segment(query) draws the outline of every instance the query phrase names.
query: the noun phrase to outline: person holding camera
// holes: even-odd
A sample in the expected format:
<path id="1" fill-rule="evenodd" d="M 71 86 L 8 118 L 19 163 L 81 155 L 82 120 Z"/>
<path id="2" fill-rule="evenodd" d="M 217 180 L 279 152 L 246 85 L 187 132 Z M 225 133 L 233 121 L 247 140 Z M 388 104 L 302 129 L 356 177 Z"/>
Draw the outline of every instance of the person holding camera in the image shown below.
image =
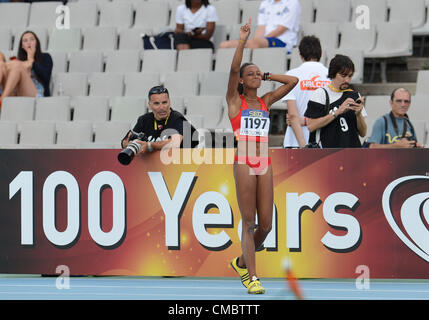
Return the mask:
<path id="1" fill-rule="evenodd" d="M 169 93 L 166 87 L 160 86 L 156 86 L 151 88 L 148 94 L 149 101 L 148 106 L 151 111 L 139 117 L 132 131 L 129 131 L 126 136 L 122 139 L 121 144 L 122 148 L 130 147 L 135 151 L 135 155 L 149 153 L 160 150 L 164 148 L 188 148 L 198 146 L 198 140 L 193 140 L 192 138 L 196 130 L 186 119 L 181 113 L 172 109 L 170 103 Z M 188 135 L 186 132 L 186 126 L 190 129 Z"/>
<path id="2" fill-rule="evenodd" d="M 364 98 L 359 93 L 350 88 L 350 82 L 354 73 L 354 65 L 352 61 L 349 57 L 337 54 L 330 62 L 328 70 L 328 76 L 331 80 L 331 83 L 314 91 L 308 103 L 307 109 L 304 115 L 307 126 L 310 132 L 309 143 L 324 148 L 357 148 L 361 147 L 359 136 L 363 137 L 366 135 L 367 127 L 365 119 L 367 115 L 364 105 Z"/>
<path id="3" fill-rule="evenodd" d="M 411 94 L 406 88 L 397 88 L 392 92 L 390 100 L 391 112 L 388 113 L 380 117 L 375 121 L 371 135 L 367 142 L 370 148 L 422 148 L 423 146 L 417 142 L 417 138 L 412 124 L 408 118 L 407 113 L 410 107 L 411 101 Z"/>

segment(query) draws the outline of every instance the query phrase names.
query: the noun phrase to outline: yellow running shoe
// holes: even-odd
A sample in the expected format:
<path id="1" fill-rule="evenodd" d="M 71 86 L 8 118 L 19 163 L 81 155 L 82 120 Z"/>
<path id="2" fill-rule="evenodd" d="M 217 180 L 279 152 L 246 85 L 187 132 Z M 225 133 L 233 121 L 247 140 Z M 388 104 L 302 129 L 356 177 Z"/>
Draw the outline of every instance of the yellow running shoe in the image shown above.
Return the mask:
<path id="1" fill-rule="evenodd" d="M 237 262 L 238 262 L 239 257 L 237 257 L 232 260 L 230 264 L 232 267 L 238 274 L 241 278 L 241 281 L 243 285 L 244 285 L 247 289 L 250 281 L 250 277 L 247 268 L 243 268 L 239 267 Z"/>
<path id="2" fill-rule="evenodd" d="M 265 288 L 263 288 L 259 280 L 255 277 L 253 277 L 248 286 L 248 293 L 251 294 L 264 294 L 265 292 Z"/>

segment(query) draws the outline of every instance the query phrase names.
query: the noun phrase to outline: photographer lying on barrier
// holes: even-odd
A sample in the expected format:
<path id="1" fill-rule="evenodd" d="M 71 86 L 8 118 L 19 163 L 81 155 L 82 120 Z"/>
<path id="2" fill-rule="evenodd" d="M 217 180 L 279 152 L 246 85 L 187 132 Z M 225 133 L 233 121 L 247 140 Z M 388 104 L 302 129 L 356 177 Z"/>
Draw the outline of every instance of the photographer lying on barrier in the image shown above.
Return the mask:
<path id="1" fill-rule="evenodd" d="M 414 128 L 408 117 L 407 113 L 411 104 L 411 95 L 409 91 L 403 88 L 397 88 L 391 93 L 390 105 L 392 109 L 390 113 L 384 115 L 376 120 L 373 126 L 372 133 L 366 144 L 371 148 L 422 148 L 423 146 L 417 142 L 417 139 Z"/>
<path id="2" fill-rule="evenodd" d="M 186 119 L 181 113 L 176 111 L 171 108 L 168 90 L 162 86 L 156 86 L 151 88 L 148 94 L 149 102 L 148 106 L 151 111 L 139 117 L 132 131 L 130 130 L 122 140 L 120 145 L 124 148 L 118 156 L 118 160 L 124 165 L 128 165 L 132 160 L 135 155 L 148 153 L 166 148 L 192 148 L 198 145 L 198 140 L 192 139 L 196 130 Z"/>

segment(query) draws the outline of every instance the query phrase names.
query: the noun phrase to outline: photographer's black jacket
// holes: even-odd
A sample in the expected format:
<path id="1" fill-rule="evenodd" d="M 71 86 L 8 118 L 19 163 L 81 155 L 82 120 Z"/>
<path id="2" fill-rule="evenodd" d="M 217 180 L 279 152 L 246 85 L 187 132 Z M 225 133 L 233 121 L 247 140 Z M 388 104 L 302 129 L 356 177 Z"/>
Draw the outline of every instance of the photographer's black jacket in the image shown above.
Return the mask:
<path id="1" fill-rule="evenodd" d="M 186 119 L 181 113 L 171 109 L 170 117 L 163 121 L 156 121 L 152 112 L 147 113 L 139 117 L 136 124 L 132 130 L 137 133 L 143 132 L 147 137 L 149 142 L 153 142 L 167 140 L 172 134 L 177 133 L 182 134 L 183 138 L 180 148 L 186 148 L 195 147 L 198 143 L 198 136 L 195 129 Z"/>

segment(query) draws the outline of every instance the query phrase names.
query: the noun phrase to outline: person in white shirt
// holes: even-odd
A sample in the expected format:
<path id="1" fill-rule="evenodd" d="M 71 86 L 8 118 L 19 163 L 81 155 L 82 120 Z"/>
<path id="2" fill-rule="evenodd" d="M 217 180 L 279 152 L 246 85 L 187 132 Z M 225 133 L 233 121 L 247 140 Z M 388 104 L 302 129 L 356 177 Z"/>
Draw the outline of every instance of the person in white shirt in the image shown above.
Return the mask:
<path id="1" fill-rule="evenodd" d="M 301 6 L 298 0 L 265 0 L 261 2 L 258 14 L 257 25 L 254 36 L 246 42 L 246 48 L 286 47 L 288 52 L 291 52 L 292 48 L 297 45 L 301 13 Z M 219 46 L 221 48 L 236 48 L 238 45 L 238 40 L 222 41 Z"/>
<path id="2" fill-rule="evenodd" d="M 299 47 L 299 53 L 303 63 L 297 68 L 289 70 L 286 74 L 294 76 L 299 78 L 299 85 L 295 86 L 293 90 L 281 100 L 287 103 L 287 121 L 288 125 L 284 139 L 284 148 L 292 148 L 304 147 L 308 144 L 309 136 L 309 131 L 306 125 L 306 120 L 304 117 L 308 102 L 313 91 L 320 87 L 323 87 L 330 83 L 328 77 L 328 68 L 323 65 L 320 61 L 322 54 L 322 50 L 320 40 L 314 36 L 304 36 L 300 42 Z"/>
<path id="3" fill-rule="evenodd" d="M 208 0 L 186 0 L 185 4 L 182 4 L 177 7 L 176 14 L 176 27 L 175 31 L 176 45 L 176 50 L 182 50 L 198 48 L 209 48 L 214 49 L 213 40 L 213 33 L 214 35 L 216 21 L 218 21 L 218 17 L 216 9 L 213 5 L 210 5 Z"/>

